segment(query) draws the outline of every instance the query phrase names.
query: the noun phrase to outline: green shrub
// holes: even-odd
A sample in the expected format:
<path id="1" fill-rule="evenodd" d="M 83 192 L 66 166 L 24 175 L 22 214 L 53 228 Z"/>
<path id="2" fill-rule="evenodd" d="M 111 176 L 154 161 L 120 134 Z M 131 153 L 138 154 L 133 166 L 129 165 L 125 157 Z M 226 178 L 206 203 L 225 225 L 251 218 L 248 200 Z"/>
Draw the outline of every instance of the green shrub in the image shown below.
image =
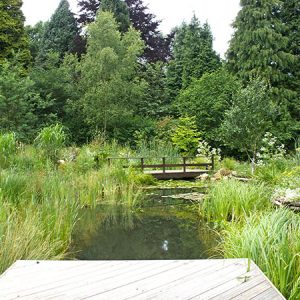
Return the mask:
<path id="1" fill-rule="evenodd" d="M 264 165 L 258 166 L 255 171 L 254 175 L 257 180 L 273 185 L 279 184 L 282 178 L 283 173 L 288 171 L 291 167 L 291 162 L 286 159 L 279 159 L 275 160 L 272 160 L 268 163 Z"/>
<path id="2" fill-rule="evenodd" d="M 175 145 L 179 152 L 183 154 L 183 155 L 192 156 L 196 153 L 200 138 L 200 134 L 197 129 L 195 117 L 183 117 L 179 119 L 179 122 L 171 138 L 174 145 Z"/>
<path id="3" fill-rule="evenodd" d="M 157 184 L 157 180 L 151 175 L 150 174 L 146 174 L 134 171 L 131 171 L 129 175 L 129 179 L 134 183 L 139 186 L 144 186 L 155 185 Z"/>
<path id="4" fill-rule="evenodd" d="M 224 158 L 221 163 L 222 168 L 224 168 L 224 169 L 233 171 L 237 169 L 236 168 L 238 163 L 235 159 L 227 157 L 228 158 Z"/>
<path id="5" fill-rule="evenodd" d="M 96 165 L 95 156 L 95 152 L 91 151 L 88 146 L 84 146 L 80 151 L 78 156 L 76 158 L 74 165 L 75 169 L 80 172 L 86 172 L 93 169 Z"/>
<path id="6" fill-rule="evenodd" d="M 281 209 L 265 214 L 253 215 L 247 219 L 244 225 L 233 224 L 227 228 L 222 246 L 224 250 L 224 258 L 251 258 L 261 269 L 282 293 L 289 299 L 300 300 L 300 216 L 290 211 Z"/>
<path id="7" fill-rule="evenodd" d="M 228 180 L 224 180 L 212 186 L 201 207 L 201 213 L 203 217 L 211 221 L 216 221 L 220 223 L 227 221 L 240 220 L 251 214 L 253 211 L 266 210 L 271 204 L 270 200 L 271 194 L 270 190 L 264 184 L 247 183 L 243 183 L 233 179 Z"/>

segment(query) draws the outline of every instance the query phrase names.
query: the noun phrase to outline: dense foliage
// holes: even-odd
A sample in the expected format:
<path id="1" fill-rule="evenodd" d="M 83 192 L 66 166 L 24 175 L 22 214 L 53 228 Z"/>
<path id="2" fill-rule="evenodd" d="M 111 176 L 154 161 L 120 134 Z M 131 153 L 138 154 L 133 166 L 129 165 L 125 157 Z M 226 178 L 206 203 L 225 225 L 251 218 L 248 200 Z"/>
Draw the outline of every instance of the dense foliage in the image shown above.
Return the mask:
<path id="1" fill-rule="evenodd" d="M 254 77 L 259 77 L 270 85 L 273 100 L 276 101 L 277 107 L 276 126 L 280 132 L 279 134 L 284 139 L 289 139 L 294 131 L 299 130 L 299 124 L 295 123 L 299 120 L 300 111 L 294 101 L 299 102 L 299 94 L 291 82 L 295 84 L 299 83 L 296 70 L 299 63 L 299 57 L 295 51 L 294 43 L 295 33 L 295 23 L 299 22 L 299 13 L 295 6 L 296 4 L 289 1 L 261 1 L 250 0 L 240 2 L 242 7 L 233 25 L 235 32 L 230 44 L 230 47 L 227 54 L 228 61 L 227 66 L 230 71 L 240 77 L 245 85 Z M 289 19 L 287 22 L 287 15 L 289 15 Z M 290 25 L 290 20 L 294 20 Z M 299 44 L 295 47 L 299 49 Z M 284 3 L 285 9 L 282 8 Z"/>
<path id="2" fill-rule="evenodd" d="M 297 1 L 241 1 L 241 9 L 233 25 L 235 30 L 226 58 L 223 62 L 213 48 L 213 37 L 209 24 L 200 22 L 195 15 L 190 21 L 177 26 L 169 35 L 165 36 L 159 30 L 160 23 L 141 0 L 79 0 L 78 4 L 80 12 L 77 20 L 71 11 L 67 0 L 62 0 L 49 21 L 24 28 L 20 1 L 11 6 L 7 1 L 0 5 L 0 14 L 5 20 L 0 26 L 2 70 L 0 79 L 1 131 L 14 131 L 24 141 L 30 141 L 35 133 L 42 127 L 59 122 L 69 129 L 70 137 L 69 142 L 83 143 L 101 134 L 135 146 L 142 140 L 161 139 L 170 142 L 181 118 L 193 118 L 200 136 L 213 147 L 222 148 L 223 153 L 254 159 L 266 132 L 270 132 L 291 150 L 299 132 L 300 103 L 299 98 L 299 5 Z M 24 53 L 31 54 L 31 65 L 25 64 Z M 6 25 L 17 31 L 18 35 L 5 29 Z M 20 108 L 12 114 L 12 103 Z M 263 92 L 259 91 L 258 86 L 263 86 Z"/>
<path id="3" fill-rule="evenodd" d="M 3 0 L 0 4 L 0 63 L 2 63 L 5 58 L 12 58 L 17 52 L 19 60 L 22 64 L 28 65 L 30 58 L 30 53 L 28 49 L 28 38 L 25 33 L 24 26 L 24 16 L 21 10 L 22 0 Z"/>
<path id="4" fill-rule="evenodd" d="M 129 22 L 130 22 L 134 28 L 140 32 L 145 45 L 143 56 L 143 58 L 149 62 L 165 61 L 169 58 L 170 54 L 169 44 L 172 37 L 172 34 L 165 39 L 158 29 L 160 21 L 156 20 L 155 16 L 148 11 L 148 7 L 144 4 L 142 0 L 90 0 L 78 0 L 78 4 L 80 11 L 79 18 L 78 20 L 82 27 L 94 21 L 97 13 L 98 9 L 107 10 L 113 12 L 122 32 L 127 31 Z"/>

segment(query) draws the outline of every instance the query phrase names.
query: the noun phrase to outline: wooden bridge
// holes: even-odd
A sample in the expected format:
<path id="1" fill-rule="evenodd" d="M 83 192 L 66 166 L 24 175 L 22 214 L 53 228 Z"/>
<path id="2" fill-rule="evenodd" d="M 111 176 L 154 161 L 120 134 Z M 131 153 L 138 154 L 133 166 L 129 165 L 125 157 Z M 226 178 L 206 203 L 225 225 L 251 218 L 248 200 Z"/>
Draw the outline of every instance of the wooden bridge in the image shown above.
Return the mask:
<path id="1" fill-rule="evenodd" d="M 206 173 L 210 170 L 214 170 L 214 156 L 212 156 L 210 162 L 201 163 L 187 162 L 193 160 L 197 157 L 165 157 L 157 158 L 153 157 L 149 158 L 142 157 L 138 158 L 130 157 L 125 158 L 113 157 L 108 157 L 108 164 L 111 165 L 114 161 L 119 160 L 123 160 L 127 161 L 127 165 L 123 165 L 124 168 L 130 167 L 129 166 L 128 162 L 133 161 L 137 162 L 132 165 L 133 167 L 141 169 L 145 174 L 149 174 L 153 176 L 157 179 L 163 180 L 174 179 L 192 179 L 197 177 L 202 174 Z M 155 161 L 160 160 L 162 163 L 145 163 L 148 161 Z M 181 160 L 181 163 L 169 163 L 175 160 Z"/>
<path id="2" fill-rule="evenodd" d="M 195 260 L 133 261 L 18 261 L 0 276 L 0 299 L 6 300 L 21 299 L 31 300 L 38 299 L 49 300 L 96 299 L 117 300 L 134 299 L 138 300 L 153 299 L 202 299 L 227 300 L 231 299 L 254 300 L 281 300 L 285 299 L 255 264 L 245 259 L 209 259 L 205 260 Z"/>

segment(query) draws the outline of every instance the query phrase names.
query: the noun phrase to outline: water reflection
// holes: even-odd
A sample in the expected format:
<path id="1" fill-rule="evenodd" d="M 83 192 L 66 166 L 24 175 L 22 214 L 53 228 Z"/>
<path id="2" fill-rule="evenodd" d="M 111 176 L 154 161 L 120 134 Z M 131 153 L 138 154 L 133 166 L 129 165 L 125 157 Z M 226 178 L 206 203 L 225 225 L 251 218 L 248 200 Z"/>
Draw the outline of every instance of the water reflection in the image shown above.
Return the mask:
<path id="1" fill-rule="evenodd" d="M 148 206 L 134 212 L 127 208 L 111 206 L 100 206 L 95 209 L 85 209 L 78 224 L 73 238 L 74 242 L 71 248 L 77 259 L 86 260 L 99 260 L 160 259 L 192 259 L 207 258 L 216 254 L 212 249 L 216 246 L 216 236 L 206 223 L 202 222 L 197 213 L 197 209 L 192 205 L 183 205 Z"/>

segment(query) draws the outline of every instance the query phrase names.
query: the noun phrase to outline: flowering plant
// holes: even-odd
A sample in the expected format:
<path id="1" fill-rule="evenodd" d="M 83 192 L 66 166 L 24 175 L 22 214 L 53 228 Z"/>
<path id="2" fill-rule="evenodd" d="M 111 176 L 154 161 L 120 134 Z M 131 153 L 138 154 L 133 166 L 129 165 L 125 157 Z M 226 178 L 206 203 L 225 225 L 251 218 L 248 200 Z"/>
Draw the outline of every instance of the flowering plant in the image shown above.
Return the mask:
<path id="1" fill-rule="evenodd" d="M 257 159 L 256 164 L 259 165 L 263 165 L 268 162 L 279 159 L 284 158 L 286 152 L 284 144 L 279 144 L 277 137 L 273 136 L 271 132 L 266 132 L 262 140 L 262 145 L 260 149 L 257 154 Z"/>
<path id="2" fill-rule="evenodd" d="M 199 157 L 204 156 L 204 157 L 209 158 L 213 156 L 214 155 L 216 160 L 220 161 L 221 157 L 221 150 L 218 148 L 214 148 L 209 145 L 205 140 L 201 140 L 203 141 L 199 141 L 197 149 L 197 155 L 195 156 Z"/>

